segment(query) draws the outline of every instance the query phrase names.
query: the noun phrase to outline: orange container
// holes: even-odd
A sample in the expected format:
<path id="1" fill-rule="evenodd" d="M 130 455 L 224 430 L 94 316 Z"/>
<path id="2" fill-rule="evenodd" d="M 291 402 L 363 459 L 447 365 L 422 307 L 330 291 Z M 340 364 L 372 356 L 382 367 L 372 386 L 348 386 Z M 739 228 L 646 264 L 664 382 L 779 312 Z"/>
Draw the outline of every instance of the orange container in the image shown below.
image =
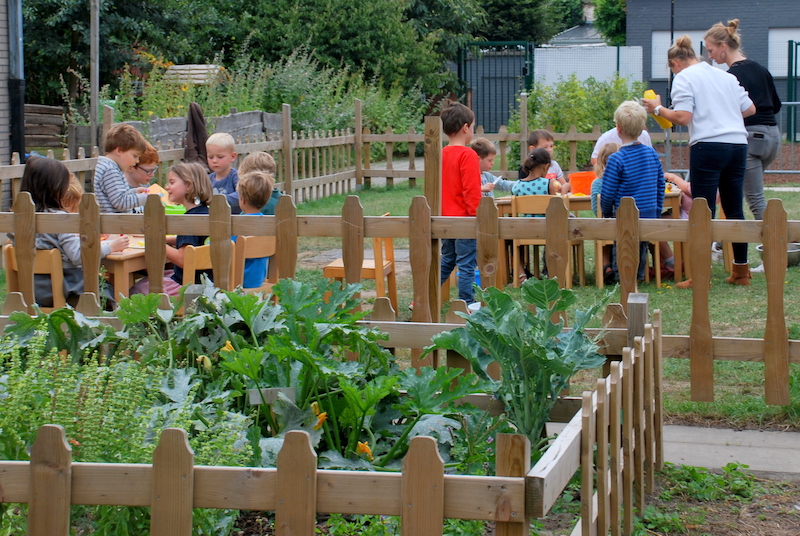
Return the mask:
<path id="1" fill-rule="evenodd" d="M 571 185 L 571 194 L 581 193 L 589 196 L 591 192 L 591 183 L 596 179 L 596 175 L 594 171 L 586 171 L 584 172 L 575 172 L 569 175 L 569 182 Z"/>

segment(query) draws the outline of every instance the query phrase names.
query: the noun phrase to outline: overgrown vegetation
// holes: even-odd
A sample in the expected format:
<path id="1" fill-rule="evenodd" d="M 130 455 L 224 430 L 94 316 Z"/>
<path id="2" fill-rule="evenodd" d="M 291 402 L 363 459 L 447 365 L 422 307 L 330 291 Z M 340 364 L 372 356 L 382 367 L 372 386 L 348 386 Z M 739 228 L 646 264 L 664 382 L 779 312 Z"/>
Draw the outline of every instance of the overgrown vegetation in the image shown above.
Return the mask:
<path id="1" fill-rule="evenodd" d="M 630 82 L 624 78 L 616 77 L 609 81 L 599 81 L 592 78 L 581 81 L 573 74 L 551 86 L 535 83 L 528 96 L 528 126 L 531 130 L 539 128 L 551 129 L 555 132 L 566 133 L 573 124 L 579 132 L 591 132 L 595 125 L 599 126 L 602 132 L 614 126 L 613 115 L 618 105 L 625 100 L 640 99 L 645 86 L 640 82 Z M 593 142 L 578 142 L 577 164 L 579 169 L 589 164 L 593 146 Z M 569 144 L 557 142 L 554 157 L 558 162 L 566 162 L 569 158 Z M 519 132 L 519 112 L 509 120 L 509 131 Z M 513 147 L 510 154 L 517 154 Z"/>

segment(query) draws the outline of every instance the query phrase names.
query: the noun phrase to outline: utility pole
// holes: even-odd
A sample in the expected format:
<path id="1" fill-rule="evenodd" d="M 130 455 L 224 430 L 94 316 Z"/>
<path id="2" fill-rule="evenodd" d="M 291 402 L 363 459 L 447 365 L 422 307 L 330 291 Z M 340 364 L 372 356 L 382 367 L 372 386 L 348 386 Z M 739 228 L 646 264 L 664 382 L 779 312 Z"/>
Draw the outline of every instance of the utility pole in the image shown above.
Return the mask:
<path id="1" fill-rule="evenodd" d="M 92 147 L 98 146 L 98 124 L 99 102 L 99 0 L 91 0 L 90 5 L 90 107 L 91 143 Z"/>
<path id="2" fill-rule="evenodd" d="M 21 0 L 8 0 L 8 9 L 10 74 L 8 82 L 10 117 L 10 137 L 11 153 L 17 152 L 22 163 L 25 159 L 25 138 L 24 117 L 25 89 L 23 43 L 23 28 L 22 5 Z"/>

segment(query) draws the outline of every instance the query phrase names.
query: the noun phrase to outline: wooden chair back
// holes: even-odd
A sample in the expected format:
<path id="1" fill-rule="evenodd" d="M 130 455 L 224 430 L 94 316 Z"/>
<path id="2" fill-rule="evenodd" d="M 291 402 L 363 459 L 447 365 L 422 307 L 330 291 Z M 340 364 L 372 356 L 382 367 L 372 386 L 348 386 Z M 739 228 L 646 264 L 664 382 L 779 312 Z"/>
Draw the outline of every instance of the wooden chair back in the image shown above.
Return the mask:
<path id="1" fill-rule="evenodd" d="M 44 313 L 67 306 L 63 288 L 64 277 L 61 251 L 55 248 L 47 250 L 37 250 L 33 270 L 33 274 L 45 274 L 51 277 L 53 300 L 53 307 L 40 307 Z M 3 246 L 8 292 L 20 292 L 18 274 L 18 267 L 14 247 L 11 243 Z M 35 303 L 35 296 L 23 296 L 29 304 Z"/>
<path id="2" fill-rule="evenodd" d="M 183 277 L 184 285 L 189 285 L 195 282 L 197 271 L 212 270 L 213 268 L 211 257 L 211 245 L 195 246 L 187 245 L 184 249 L 184 256 Z M 231 256 L 230 263 L 230 269 L 233 270 L 234 262 L 234 256 Z M 233 290 L 229 288 L 224 290 Z"/>
<path id="3" fill-rule="evenodd" d="M 244 273 L 245 263 L 247 259 L 251 259 L 268 257 L 272 257 L 276 254 L 277 242 L 276 237 L 272 236 L 238 236 L 234 244 L 233 266 L 232 279 L 232 287 L 242 286 L 244 281 Z M 268 266 L 268 272 L 266 278 L 259 287 L 249 288 L 243 288 L 247 292 L 255 292 L 268 291 L 277 281 L 278 276 L 277 267 L 277 263 L 275 259 L 271 259 Z"/>

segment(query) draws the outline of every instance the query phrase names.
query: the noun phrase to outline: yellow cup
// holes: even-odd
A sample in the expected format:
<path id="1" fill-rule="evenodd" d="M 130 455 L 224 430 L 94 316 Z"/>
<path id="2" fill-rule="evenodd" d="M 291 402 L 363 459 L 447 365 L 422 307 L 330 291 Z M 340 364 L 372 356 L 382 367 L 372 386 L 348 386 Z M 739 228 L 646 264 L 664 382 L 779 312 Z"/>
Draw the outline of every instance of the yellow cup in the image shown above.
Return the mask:
<path id="1" fill-rule="evenodd" d="M 650 114 L 656 121 L 662 129 L 669 129 L 673 127 L 673 123 L 663 117 L 657 116 L 654 114 Z M 651 89 L 649 89 L 644 92 L 643 98 L 652 100 L 656 98 L 656 93 Z"/>

